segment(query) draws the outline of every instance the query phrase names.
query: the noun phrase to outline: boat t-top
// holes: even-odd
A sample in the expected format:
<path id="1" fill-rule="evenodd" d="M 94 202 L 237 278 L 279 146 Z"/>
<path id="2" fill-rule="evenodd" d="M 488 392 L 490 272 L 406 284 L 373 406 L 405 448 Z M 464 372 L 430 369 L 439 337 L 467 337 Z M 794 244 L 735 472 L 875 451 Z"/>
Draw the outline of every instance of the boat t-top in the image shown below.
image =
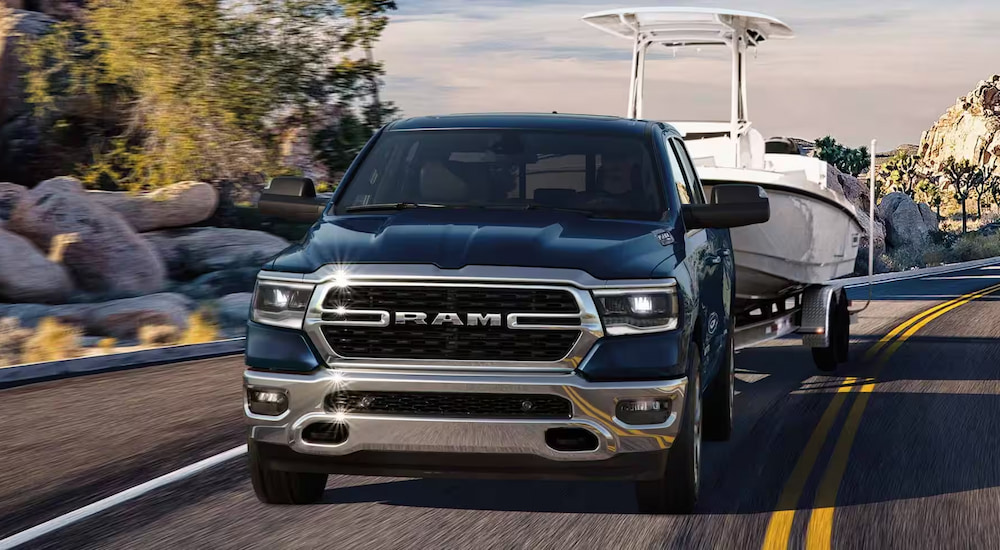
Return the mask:
<path id="1" fill-rule="evenodd" d="M 836 179 L 828 179 L 828 164 L 819 159 L 802 155 L 793 141 L 784 137 L 766 141 L 758 130 L 753 128 L 747 113 L 747 51 L 767 41 L 793 38 L 793 31 L 780 20 L 759 13 L 713 8 L 667 7 L 648 7 L 609 10 L 584 15 L 583 20 L 596 28 L 632 42 L 633 51 L 627 117 L 642 118 L 646 52 L 652 45 L 671 48 L 720 46 L 729 50 L 732 60 L 732 92 L 730 121 L 717 122 L 669 122 L 681 133 L 708 195 L 715 184 L 750 183 L 763 187 L 769 195 L 772 215 L 767 223 L 731 229 L 736 269 L 736 310 L 738 315 L 760 308 L 762 303 L 800 294 L 806 288 L 853 272 L 862 231 L 856 209 L 845 197 Z"/>

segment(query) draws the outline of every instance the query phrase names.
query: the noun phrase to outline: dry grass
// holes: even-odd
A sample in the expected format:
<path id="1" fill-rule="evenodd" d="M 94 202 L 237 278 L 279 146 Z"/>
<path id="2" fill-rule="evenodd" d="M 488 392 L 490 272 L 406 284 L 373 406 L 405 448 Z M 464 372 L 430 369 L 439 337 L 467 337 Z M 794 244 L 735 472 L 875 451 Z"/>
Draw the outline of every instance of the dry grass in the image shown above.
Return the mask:
<path id="1" fill-rule="evenodd" d="M 178 327 L 170 325 L 148 325 L 139 328 L 138 335 L 140 343 L 144 346 L 153 347 L 173 344 L 181 337 L 181 331 Z"/>
<path id="2" fill-rule="evenodd" d="M 218 339 L 219 329 L 217 325 L 211 321 L 207 312 L 200 310 L 190 315 L 188 319 L 188 327 L 180 339 L 179 344 L 192 344 L 210 342 L 214 341 Z"/>
<path id="3" fill-rule="evenodd" d="M 83 352 L 79 342 L 83 332 L 78 328 L 68 324 L 63 324 L 54 318 L 48 317 L 41 320 L 35 331 L 25 343 L 22 353 L 22 363 L 29 363 L 67 359 L 82 356 Z"/>
<path id="4" fill-rule="evenodd" d="M 25 343 L 31 337 L 32 333 L 31 329 L 23 328 L 20 325 L 18 319 L 11 317 L 0 318 L 0 367 L 12 365 L 20 363 L 21 353 Z"/>

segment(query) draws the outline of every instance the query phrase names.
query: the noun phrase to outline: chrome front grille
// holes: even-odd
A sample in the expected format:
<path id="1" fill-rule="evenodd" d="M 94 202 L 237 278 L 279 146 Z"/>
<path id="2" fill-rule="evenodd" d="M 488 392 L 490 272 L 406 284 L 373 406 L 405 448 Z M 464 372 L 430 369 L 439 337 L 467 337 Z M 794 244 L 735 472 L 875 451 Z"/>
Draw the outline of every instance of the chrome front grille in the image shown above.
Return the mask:
<path id="1" fill-rule="evenodd" d="M 401 311 L 475 313 L 489 312 L 512 313 L 560 313 L 579 314 L 580 308 L 572 294 L 566 290 L 474 287 L 385 286 L 363 286 L 355 288 L 333 289 L 327 293 L 323 306 L 332 309 L 342 306 L 351 309 Z"/>
<path id="2" fill-rule="evenodd" d="M 331 288 L 324 297 L 322 319 L 328 323 L 321 328 L 322 334 L 333 351 L 342 358 L 365 358 L 482 361 L 498 360 L 511 361 L 555 362 L 565 358 L 580 337 L 580 305 L 572 293 L 564 289 L 530 288 L 387 285 Z"/>
<path id="3" fill-rule="evenodd" d="M 487 268 L 469 267 L 443 276 L 443 270 L 423 266 L 353 265 L 346 277 L 332 266 L 305 277 L 319 279 L 306 313 L 304 330 L 329 367 L 350 369 L 433 370 L 504 370 L 564 372 L 576 368 L 604 332 L 591 291 L 571 279 L 548 280 L 543 275 L 557 272 L 535 268 L 517 268 L 514 278 L 503 275 L 514 268 L 491 267 L 487 270 L 498 274 L 497 278 L 466 275 Z"/>

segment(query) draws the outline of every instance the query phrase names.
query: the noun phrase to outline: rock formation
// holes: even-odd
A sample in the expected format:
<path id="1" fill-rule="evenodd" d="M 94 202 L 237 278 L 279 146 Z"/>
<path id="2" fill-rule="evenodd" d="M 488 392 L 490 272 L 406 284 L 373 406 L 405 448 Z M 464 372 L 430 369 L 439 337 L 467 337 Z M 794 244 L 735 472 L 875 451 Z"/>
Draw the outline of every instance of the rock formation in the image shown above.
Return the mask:
<path id="1" fill-rule="evenodd" d="M 160 291 L 165 284 L 166 271 L 162 260 L 151 245 L 138 234 L 113 210 L 88 200 L 79 182 L 73 178 L 63 177 L 44 181 L 23 195 L 15 207 L 7 228 L 28 238 L 40 249 L 48 251 L 57 237 L 73 235 L 63 253 L 65 263 L 82 289 L 94 291 L 113 291 L 125 293 L 147 293 Z"/>
<path id="2" fill-rule="evenodd" d="M 918 248 L 929 244 L 931 233 L 938 230 L 937 218 L 927 205 L 915 203 L 908 195 L 898 192 L 893 192 L 885 196 L 878 205 L 877 210 L 885 223 L 887 244 L 894 248 L 912 247 Z"/>
<path id="3" fill-rule="evenodd" d="M 60 264 L 49 260 L 27 239 L 19 235 L 0 229 L 0 301 L 23 302 L 57 302 L 66 298 L 73 289 L 73 283 L 66 269 Z"/>
<path id="4" fill-rule="evenodd" d="M 957 102 L 927 131 L 923 133 L 920 146 L 920 154 L 932 167 L 937 168 L 951 155 L 958 160 L 966 159 L 989 168 L 996 168 L 1000 161 L 1000 75 L 994 75 L 990 79 L 979 82 L 975 89 L 965 96 L 958 98 Z"/>
<path id="5" fill-rule="evenodd" d="M 150 232 L 143 235 L 152 243 L 166 263 L 172 278 L 183 279 L 211 272 L 251 266 L 258 268 L 290 244 L 280 237 L 262 231 L 228 228 L 204 227 Z"/>
<path id="6" fill-rule="evenodd" d="M 198 182 L 180 182 L 151 192 L 135 195 L 120 192 L 90 191 L 87 196 L 93 201 L 107 207 L 121 215 L 136 231 L 143 232 L 159 229 L 192 225 L 208 219 L 214 213 L 219 201 L 218 193 L 210 184 Z"/>

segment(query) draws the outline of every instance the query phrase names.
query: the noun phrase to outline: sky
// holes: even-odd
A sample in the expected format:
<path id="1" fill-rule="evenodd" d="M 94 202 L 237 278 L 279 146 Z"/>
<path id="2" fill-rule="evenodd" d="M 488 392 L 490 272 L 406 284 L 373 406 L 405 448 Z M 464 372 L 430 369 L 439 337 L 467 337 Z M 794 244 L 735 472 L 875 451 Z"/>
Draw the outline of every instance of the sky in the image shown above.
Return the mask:
<path id="1" fill-rule="evenodd" d="M 405 116 L 467 112 L 538 111 L 624 115 L 627 103 L 631 43 L 588 26 L 579 17 L 590 12 L 613 8 L 662 5 L 730 8 L 764 13 L 782 20 L 796 32 L 795 39 L 766 42 L 749 59 L 749 119 L 765 137 L 784 136 L 812 139 L 829 135 L 850 146 L 867 145 L 876 138 L 880 152 L 904 143 L 919 143 L 921 135 L 960 97 L 1000 70 L 1000 2 L 993 0 L 837 0 L 731 0 L 727 2 L 610 0 L 399 0 L 375 53 L 387 69 L 383 97 L 395 102 Z M 665 47 L 660 54 L 651 49 L 647 67 L 643 117 L 658 120 L 727 120 L 729 115 L 729 60 L 718 48 L 680 51 L 675 57 Z"/>

